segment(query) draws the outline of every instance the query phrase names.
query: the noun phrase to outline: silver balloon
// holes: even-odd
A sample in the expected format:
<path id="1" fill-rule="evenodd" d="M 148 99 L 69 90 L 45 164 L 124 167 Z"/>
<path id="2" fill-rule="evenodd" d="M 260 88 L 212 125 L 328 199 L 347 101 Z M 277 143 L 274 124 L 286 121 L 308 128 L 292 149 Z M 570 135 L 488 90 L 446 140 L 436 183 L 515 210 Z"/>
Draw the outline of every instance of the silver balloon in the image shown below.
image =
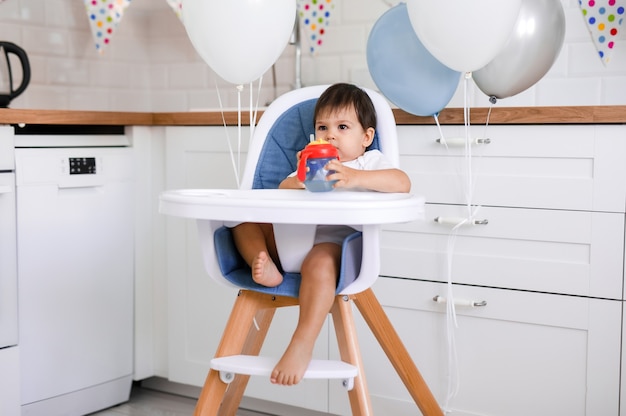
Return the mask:
<path id="1" fill-rule="evenodd" d="M 503 48 L 489 64 L 479 70 L 473 72 L 472 76 L 477 86 L 495 102 L 495 98 L 504 98 L 512 96 L 526 90 L 540 80 L 549 70 L 558 56 L 563 45 L 565 30 L 565 17 L 560 0 L 523 0 L 517 20 L 509 39 Z"/>

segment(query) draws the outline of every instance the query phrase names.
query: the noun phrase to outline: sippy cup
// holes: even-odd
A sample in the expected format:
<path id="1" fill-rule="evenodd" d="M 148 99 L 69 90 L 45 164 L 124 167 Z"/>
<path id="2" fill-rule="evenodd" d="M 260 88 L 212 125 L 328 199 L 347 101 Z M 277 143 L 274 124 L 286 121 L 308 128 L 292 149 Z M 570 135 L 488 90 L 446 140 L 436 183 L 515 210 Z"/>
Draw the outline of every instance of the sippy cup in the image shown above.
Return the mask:
<path id="1" fill-rule="evenodd" d="M 338 159 L 337 149 L 327 141 L 320 139 L 311 142 L 302 150 L 297 172 L 298 179 L 304 183 L 307 190 L 314 192 L 325 192 L 333 190 L 333 186 L 336 181 L 327 181 L 325 177 L 335 171 L 328 171 L 325 167 L 328 162 L 334 159 Z"/>

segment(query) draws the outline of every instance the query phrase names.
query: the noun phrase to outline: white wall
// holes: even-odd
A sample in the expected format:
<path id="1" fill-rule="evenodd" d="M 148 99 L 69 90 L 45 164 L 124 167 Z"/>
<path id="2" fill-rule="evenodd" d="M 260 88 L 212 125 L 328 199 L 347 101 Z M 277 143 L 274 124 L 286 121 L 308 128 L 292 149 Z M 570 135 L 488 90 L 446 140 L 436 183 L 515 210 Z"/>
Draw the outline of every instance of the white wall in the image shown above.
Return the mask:
<path id="1" fill-rule="evenodd" d="M 219 86 L 224 107 L 234 107 L 238 104 L 235 87 L 219 79 L 199 57 L 188 40 L 182 23 L 164 0 L 134 0 L 126 11 L 116 34 L 101 56 L 95 50 L 83 2 L 79 0 L 5 0 L 0 3 L 0 40 L 11 41 L 21 46 L 28 52 L 32 69 L 32 80 L 26 92 L 10 104 L 12 108 L 134 111 L 185 111 L 191 109 L 220 107 L 215 83 Z M 604 67 L 598 57 L 581 15 L 577 0 L 561 0 L 565 11 L 567 28 L 564 47 L 550 72 L 532 88 L 516 96 L 498 101 L 498 106 L 603 105 L 626 104 L 626 25 L 622 25 L 620 36 L 608 67 Z M 398 1 L 372 0 L 335 0 L 325 43 L 314 58 L 303 51 L 303 85 L 348 81 L 375 88 L 367 70 L 366 47 L 369 30 L 381 14 Z M 277 94 L 290 90 L 294 82 L 294 46 L 287 46 L 276 66 Z M 270 70 L 264 77 L 260 105 L 274 98 L 272 74 Z M 488 106 L 487 98 L 470 82 L 471 106 Z M 461 85 L 448 107 L 463 107 L 463 90 Z M 245 107 L 249 99 L 247 93 L 243 97 Z"/>

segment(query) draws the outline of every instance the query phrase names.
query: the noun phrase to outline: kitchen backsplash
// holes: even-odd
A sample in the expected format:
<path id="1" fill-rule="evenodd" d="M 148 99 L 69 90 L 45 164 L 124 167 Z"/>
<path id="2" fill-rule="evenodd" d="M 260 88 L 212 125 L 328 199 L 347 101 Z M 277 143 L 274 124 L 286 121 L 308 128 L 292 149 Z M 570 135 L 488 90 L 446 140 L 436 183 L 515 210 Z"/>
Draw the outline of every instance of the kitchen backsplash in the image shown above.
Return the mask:
<path id="1" fill-rule="evenodd" d="M 220 96 L 223 108 L 236 108 L 239 102 L 236 87 L 220 79 L 200 58 L 189 41 L 182 23 L 165 0 L 133 0 L 123 16 L 116 33 L 101 55 L 96 51 L 83 1 L 78 0 L 0 0 L 0 40 L 14 42 L 26 50 L 30 59 L 32 78 L 26 92 L 11 103 L 11 108 L 131 111 L 182 111 L 220 107 Z M 548 74 L 530 89 L 515 96 L 497 101 L 498 106 L 610 105 L 626 105 L 626 24 L 622 26 L 610 63 L 605 67 L 599 59 L 584 22 L 577 0 L 562 0 L 566 18 L 565 42 L 557 60 Z M 324 43 L 312 57 L 303 41 L 301 84 L 310 85 L 346 81 L 376 89 L 367 69 L 366 48 L 369 31 L 378 18 L 398 1 L 372 0 L 335 0 Z M 288 44 L 275 66 L 264 75 L 260 93 L 257 99 L 258 83 L 254 84 L 254 101 L 263 106 L 275 97 L 293 88 L 295 81 L 295 47 Z M 484 107 L 489 105 L 487 98 L 470 80 L 468 86 L 470 106 Z M 462 80 L 448 107 L 463 107 L 464 87 Z M 249 107 L 250 97 L 248 87 L 241 96 L 243 108 Z"/>

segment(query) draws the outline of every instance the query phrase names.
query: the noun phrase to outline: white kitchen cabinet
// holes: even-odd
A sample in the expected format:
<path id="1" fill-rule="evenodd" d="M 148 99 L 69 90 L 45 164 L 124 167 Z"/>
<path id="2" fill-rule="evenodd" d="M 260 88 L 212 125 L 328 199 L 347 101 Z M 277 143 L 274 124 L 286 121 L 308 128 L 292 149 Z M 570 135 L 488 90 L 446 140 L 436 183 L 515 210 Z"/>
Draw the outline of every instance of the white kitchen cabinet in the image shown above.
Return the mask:
<path id="1" fill-rule="evenodd" d="M 626 200 L 626 166 L 623 162 L 626 152 L 625 127 L 620 125 L 492 125 L 487 126 L 472 126 L 470 138 L 488 138 L 491 143 L 472 146 L 470 163 L 473 182 L 471 202 L 478 205 L 617 212 L 624 212 Z M 429 203 L 448 204 L 466 204 L 467 162 L 465 147 L 451 144 L 447 147 L 435 141 L 441 136 L 436 126 L 398 126 L 402 166 L 411 176 L 413 191 L 427 195 Z M 463 126 L 442 126 L 443 136 L 451 141 L 464 135 Z"/>
<path id="2" fill-rule="evenodd" d="M 626 382 L 622 381 L 620 387 L 620 416 L 626 416 Z M 624 302 L 622 302 L 622 334 L 626 334 L 626 308 L 624 308 Z M 622 375 L 626 374 L 626 360 L 622 359 L 621 362 L 621 373 Z M 622 357 L 626 357 L 626 343 L 622 339 L 621 350 Z"/>
<path id="3" fill-rule="evenodd" d="M 620 395 L 626 400 L 626 388 L 620 386 L 621 357 L 626 350 L 621 343 L 622 329 L 626 171 L 626 125 L 509 125 L 472 127 L 473 137 L 488 137 L 491 143 L 472 146 L 471 158 L 464 157 L 464 147 L 444 146 L 435 141 L 441 135 L 435 126 L 399 126 L 401 164 L 413 181 L 413 192 L 427 196 L 426 221 L 386 226 L 382 238 L 382 277 L 373 288 L 440 404 L 445 405 L 448 369 L 445 306 L 432 300 L 435 295 L 446 296 L 448 254 L 451 259 L 454 298 L 488 302 L 485 307 L 457 307 L 458 327 L 455 331 L 460 389 L 448 406 L 453 416 L 578 415 L 626 415 L 619 407 Z M 169 379 L 173 381 L 201 386 L 234 299 L 234 291 L 217 285 L 205 275 L 194 222 L 167 217 Z M 166 132 L 166 189 L 236 187 L 223 127 L 167 127 Z M 356 311 L 367 380 L 376 414 L 413 415 L 419 411 L 368 329 Z M 252 377 L 245 395 L 336 414 L 351 414 L 345 389 L 334 381 L 308 381 L 288 391 L 257 377 Z M 297 312 L 286 310 L 278 312 L 262 354 L 280 356 L 294 327 Z M 455 240 L 450 239 L 452 226 L 434 222 L 434 217 L 466 218 L 467 167 L 471 167 L 473 219 L 485 223 L 460 227 Z M 338 358 L 330 322 L 316 345 L 316 358 Z M 446 138 L 462 137 L 463 126 L 442 126 Z M 229 128 L 231 141 L 238 135 L 235 127 Z"/>
<path id="4" fill-rule="evenodd" d="M 624 251 L 624 225 L 626 128 L 620 125 L 586 126 L 490 126 L 486 135 L 491 143 L 472 146 L 471 157 L 466 157 L 464 147 L 444 146 L 436 142 L 440 132 L 433 126 L 399 126 L 402 167 L 411 175 L 413 191 L 427 196 L 426 221 L 385 227 L 382 239 L 382 276 L 374 288 L 440 403 L 445 405 L 449 364 L 447 352 L 445 307 L 432 301 L 435 295 L 446 296 L 449 269 L 455 299 L 486 300 L 487 306 L 472 308 L 457 307 L 458 328 L 454 331 L 460 381 L 458 395 L 448 404 L 452 415 L 615 415 L 619 413 Z M 400 381 L 379 383 L 383 374 L 394 374 L 373 339 L 363 330 L 362 345 L 370 390 L 378 413 L 411 414 L 415 408 Z M 476 220 L 479 224 L 462 226 L 454 234 L 451 225 L 434 222 L 435 217 Z M 443 126 L 444 134 L 462 136 L 462 127 Z M 468 217 L 467 190 L 471 188 L 472 217 Z M 331 399 L 331 404 L 345 410 L 340 400 Z"/>
<path id="5" fill-rule="evenodd" d="M 20 388 L 19 346 L 13 346 L 0 349 L 0 415 L 7 416 L 19 416 L 21 411 Z"/>
<path id="6" fill-rule="evenodd" d="M 485 307 L 456 307 L 458 327 L 455 331 L 459 380 L 458 396 L 451 402 L 449 415 L 469 415 L 519 416 L 538 415 L 617 415 L 619 402 L 621 301 L 507 290 L 461 285 L 454 285 L 455 298 L 486 302 Z M 446 305 L 433 301 L 433 296 L 446 296 L 447 284 L 441 283 L 381 277 L 374 286 L 375 293 L 440 404 L 445 404 L 448 368 L 446 342 Z M 365 324 L 361 323 L 358 329 L 368 384 L 376 414 L 412 415 L 419 411 Z M 349 410 L 339 389 L 331 389 L 331 413 L 349 414 Z"/>
<path id="7" fill-rule="evenodd" d="M 385 227 L 381 243 L 382 248 L 381 271 L 382 275 L 448 282 L 446 263 L 448 253 L 452 253 L 453 282 L 476 285 L 614 299 L 622 299 L 622 254 L 624 250 L 624 215 L 619 213 L 499 207 L 483 206 L 478 211 L 477 220 L 488 220 L 486 225 L 460 226 L 453 248 L 447 251 L 453 226 L 436 223 L 433 219 L 439 216 L 464 218 L 465 207 L 454 205 L 427 204 L 424 221 Z"/>
<path id="8" fill-rule="evenodd" d="M 131 137 L 134 156 L 135 176 L 135 220 L 134 224 L 135 244 L 135 266 L 134 343 L 134 380 L 140 380 L 153 376 L 167 377 L 167 293 L 165 289 L 167 281 L 165 255 L 165 217 L 158 212 L 158 196 L 164 190 L 165 172 L 165 127 L 135 126 L 126 128 L 126 134 Z"/>
<path id="9" fill-rule="evenodd" d="M 166 216 L 166 233 L 168 324 L 168 378 L 172 381 L 198 386 L 202 385 L 208 371 L 208 363 L 217 346 L 219 336 L 228 316 L 228 312 L 235 296 L 234 290 L 215 284 L 205 272 L 199 246 L 195 221 Z M 165 133 L 166 189 L 191 188 L 236 188 L 236 181 L 230 162 L 224 130 L 219 128 L 189 127 L 167 127 Z M 234 134 L 232 128 L 228 134 Z"/>

